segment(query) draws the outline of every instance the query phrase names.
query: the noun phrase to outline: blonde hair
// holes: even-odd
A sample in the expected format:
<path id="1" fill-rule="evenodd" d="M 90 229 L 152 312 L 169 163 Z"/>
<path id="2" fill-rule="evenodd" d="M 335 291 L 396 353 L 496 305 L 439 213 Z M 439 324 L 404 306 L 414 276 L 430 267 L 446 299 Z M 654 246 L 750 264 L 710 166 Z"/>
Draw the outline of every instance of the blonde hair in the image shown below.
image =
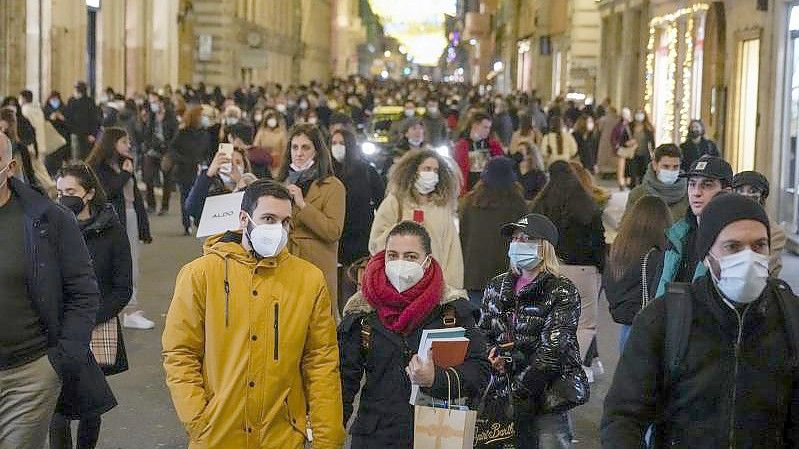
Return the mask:
<path id="1" fill-rule="evenodd" d="M 420 198 L 415 188 L 415 183 L 417 179 L 419 166 L 426 160 L 431 158 L 437 160 L 439 167 L 439 183 L 430 195 L 432 201 L 436 206 L 455 207 L 458 199 L 461 179 L 459 170 L 454 168 L 453 164 L 433 150 L 420 149 L 409 151 L 393 165 L 389 173 L 388 190 L 398 197 L 400 201 L 407 199 L 418 203 Z"/>
<path id="2" fill-rule="evenodd" d="M 545 272 L 557 276 L 559 276 L 561 272 L 560 268 L 561 262 L 553 245 L 548 240 L 538 239 L 540 243 L 542 261 L 537 267 L 541 272 Z M 521 274 L 517 268 L 511 265 L 511 270 L 514 274 L 519 275 Z"/>

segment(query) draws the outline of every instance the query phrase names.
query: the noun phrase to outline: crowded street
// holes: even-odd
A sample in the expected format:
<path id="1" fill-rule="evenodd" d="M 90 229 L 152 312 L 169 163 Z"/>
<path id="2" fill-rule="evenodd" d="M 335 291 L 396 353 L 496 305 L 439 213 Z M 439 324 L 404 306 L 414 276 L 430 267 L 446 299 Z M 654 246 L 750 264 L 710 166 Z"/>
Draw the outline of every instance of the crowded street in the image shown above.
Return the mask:
<path id="1" fill-rule="evenodd" d="M 18 0 L 0 5 L 0 449 L 619 449 L 662 448 L 799 449 L 799 0 L 267 0 Z"/>

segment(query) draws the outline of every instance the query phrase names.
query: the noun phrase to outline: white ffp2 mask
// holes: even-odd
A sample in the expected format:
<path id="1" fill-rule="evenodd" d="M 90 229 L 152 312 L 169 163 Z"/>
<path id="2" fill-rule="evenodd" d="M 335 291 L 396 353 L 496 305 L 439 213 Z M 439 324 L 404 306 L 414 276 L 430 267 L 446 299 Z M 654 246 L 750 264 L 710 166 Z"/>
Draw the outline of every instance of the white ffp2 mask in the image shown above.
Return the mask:
<path id="1" fill-rule="evenodd" d="M 439 177 L 438 173 L 430 171 L 426 171 L 424 172 L 419 172 L 415 184 L 417 191 L 423 195 L 426 195 L 434 191 L 439 181 Z"/>
<path id="2" fill-rule="evenodd" d="M 249 233 L 248 237 L 253 250 L 260 256 L 266 258 L 275 256 L 281 252 L 286 245 L 288 240 L 288 233 L 282 224 L 278 223 L 256 225 L 249 215 L 246 216 L 253 225 L 253 229 Z"/>
<path id="3" fill-rule="evenodd" d="M 743 251 L 723 257 L 717 258 L 711 254 L 708 254 L 719 262 L 720 274 L 718 279 L 710 269 L 711 275 L 721 293 L 730 300 L 739 303 L 751 303 L 758 299 L 765 288 L 767 283 L 769 264 L 769 257 L 755 252 L 748 248 Z"/>
<path id="4" fill-rule="evenodd" d="M 387 261 L 385 267 L 385 271 L 389 281 L 400 294 L 417 284 L 424 276 L 424 270 L 423 266 L 427 259 L 420 264 L 415 262 L 401 260 Z"/>

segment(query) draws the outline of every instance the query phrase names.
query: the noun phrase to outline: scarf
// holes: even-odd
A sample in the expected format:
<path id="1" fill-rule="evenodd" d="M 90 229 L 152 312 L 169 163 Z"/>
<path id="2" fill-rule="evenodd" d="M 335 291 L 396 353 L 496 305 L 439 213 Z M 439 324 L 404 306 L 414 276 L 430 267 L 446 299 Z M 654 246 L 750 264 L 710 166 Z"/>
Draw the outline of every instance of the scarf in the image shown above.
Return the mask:
<path id="1" fill-rule="evenodd" d="M 658 179 L 653 169 L 649 167 L 643 179 L 642 183 L 647 193 L 661 198 L 670 206 L 677 203 L 687 195 L 687 180 L 684 178 L 679 179 L 676 183 L 669 185 L 662 182 Z"/>
<path id="2" fill-rule="evenodd" d="M 369 304 L 375 309 L 382 324 L 388 329 L 406 336 L 414 331 L 439 303 L 444 290 L 444 282 L 442 269 L 433 258 L 424 276 L 417 284 L 404 292 L 399 293 L 388 280 L 385 271 L 385 250 L 373 256 L 368 263 L 363 278 L 362 293 Z"/>
<path id="3" fill-rule="evenodd" d="M 296 185 L 301 188 L 303 195 L 307 195 L 309 189 L 311 185 L 319 176 L 318 164 L 314 163 L 311 167 L 301 171 L 297 171 L 290 167 L 286 180 L 287 183 Z"/>

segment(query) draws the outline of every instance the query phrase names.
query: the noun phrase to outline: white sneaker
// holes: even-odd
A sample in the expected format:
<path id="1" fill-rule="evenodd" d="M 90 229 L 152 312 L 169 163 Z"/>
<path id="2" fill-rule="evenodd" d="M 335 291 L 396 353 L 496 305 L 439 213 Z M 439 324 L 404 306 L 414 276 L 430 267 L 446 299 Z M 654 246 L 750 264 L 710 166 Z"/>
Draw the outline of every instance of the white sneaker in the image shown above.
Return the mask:
<path id="1" fill-rule="evenodd" d="M 149 330 L 154 328 L 155 324 L 154 322 L 146 318 L 143 311 L 137 311 L 130 314 L 125 314 L 123 317 L 123 327 L 131 329 Z"/>
<path id="2" fill-rule="evenodd" d="M 587 377 L 589 384 L 594 383 L 594 372 L 592 368 L 586 366 L 582 366 L 583 369 Z"/>
<path id="3" fill-rule="evenodd" d="M 598 376 L 602 376 L 605 372 L 604 367 L 602 363 L 599 359 L 600 358 L 594 358 L 592 361 L 591 368 L 595 375 Z"/>

